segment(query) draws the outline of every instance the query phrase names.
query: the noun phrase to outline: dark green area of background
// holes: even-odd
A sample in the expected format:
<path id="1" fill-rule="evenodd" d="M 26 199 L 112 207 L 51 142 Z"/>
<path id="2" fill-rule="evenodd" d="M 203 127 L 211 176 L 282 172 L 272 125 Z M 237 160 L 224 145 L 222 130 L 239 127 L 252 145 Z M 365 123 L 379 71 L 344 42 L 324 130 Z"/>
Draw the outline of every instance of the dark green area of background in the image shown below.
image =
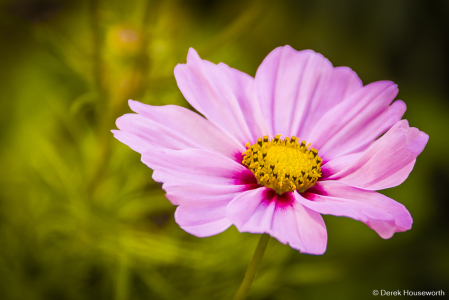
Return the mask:
<path id="1" fill-rule="evenodd" d="M 203 59 L 224 63 L 253 75 L 264 57 L 276 47 L 288 44 L 298 50 L 312 49 L 323 54 L 336 66 L 350 66 L 366 84 L 378 80 L 393 80 L 400 87 L 399 97 L 409 106 L 405 116 L 411 125 L 429 134 L 430 140 L 407 181 L 400 186 L 382 192 L 407 206 L 414 219 L 413 229 L 385 241 L 361 222 L 325 215 L 329 238 L 327 253 L 321 256 L 304 255 L 272 239 L 250 293 L 250 299 L 372 299 L 372 290 L 443 290 L 449 296 L 449 139 L 449 1 L 374 1 L 345 0 L 341 1 L 145 1 L 141 0 L 117 1 L 14 0 L 0 3 L 0 299 L 34 300 L 97 299 L 232 299 L 260 236 L 237 232 L 234 227 L 219 235 L 201 239 L 186 233 L 173 221 L 174 208 L 165 197 L 160 185 L 151 179 L 152 171 L 140 162 L 139 155 L 114 139 L 110 132 L 117 117 L 128 112 L 127 98 L 155 105 L 175 104 L 189 107 L 176 86 L 173 69 L 177 63 L 184 63 L 189 46 L 195 48 Z"/>

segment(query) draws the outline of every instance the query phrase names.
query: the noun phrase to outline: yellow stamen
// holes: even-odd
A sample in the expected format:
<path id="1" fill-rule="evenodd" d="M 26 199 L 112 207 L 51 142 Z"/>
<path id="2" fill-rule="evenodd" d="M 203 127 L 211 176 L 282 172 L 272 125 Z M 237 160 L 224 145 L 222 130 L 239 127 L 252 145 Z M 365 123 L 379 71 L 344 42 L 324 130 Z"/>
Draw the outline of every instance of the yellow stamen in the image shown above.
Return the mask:
<path id="1" fill-rule="evenodd" d="M 283 140 L 280 139 L 281 134 L 277 134 L 274 139 L 269 139 L 267 135 L 260 139 L 254 144 L 246 143 L 247 150 L 242 154 L 244 155 L 242 163 L 247 166 L 253 172 L 257 179 L 258 183 L 274 190 L 280 195 L 287 191 L 291 192 L 295 190 L 302 192 L 314 185 L 321 176 L 321 168 L 322 160 L 318 155 L 318 151 L 312 147 L 309 151 L 310 143 L 307 146 L 304 140 L 300 145 L 297 137 L 293 136 L 291 138 L 287 137 Z"/>

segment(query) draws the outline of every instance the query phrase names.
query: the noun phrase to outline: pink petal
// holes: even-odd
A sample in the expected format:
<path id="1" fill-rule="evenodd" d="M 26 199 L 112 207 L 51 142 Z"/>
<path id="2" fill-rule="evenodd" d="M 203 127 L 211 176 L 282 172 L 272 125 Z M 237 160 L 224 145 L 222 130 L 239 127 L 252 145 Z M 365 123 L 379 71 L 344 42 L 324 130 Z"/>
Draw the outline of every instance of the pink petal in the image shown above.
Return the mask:
<path id="1" fill-rule="evenodd" d="M 156 181 L 165 182 L 177 177 L 205 183 L 216 184 L 250 184 L 254 183 L 255 178 L 252 172 L 247 168 L 231 159 L 215 153 L 204 150 L 196 149 L 177 150 L 161 149 L 153 149 L 142 154 L 142 161 L 151 168 L 155 170 L 153 177 Z"/>
<path id="2" fill-rule="evenodd" d="M 214 235 L 227 229 L 232 223 L 225 217 L 226 207 L 231 200 L 239 194 L 247 190 L 259 187 L 252 173 L 240 164 L 230 159 L 215 153 L 196 149 L 181 150 L 154 149 L 144 153 L 141 160 L 154 170 L 153 175 L 154 181 L 163 182 L 163 189 L 167 192 L 166 196 L 173 204 L 180 205 L 177 209 L 175 215 L 176 222 L 187 232 L 200 237 Z"/>
<path id="3" fill-rule="evenodd" d="M 333 174 L 326 179 L 329 180 L 336 180 L 350 185 L 356 187 L 369 190 L 378 190 L 393 187 L 399 185 L 407 178 L 413 167 L 416 158 L 423 150 L 428 140 L 428 135 L 420 131 L 416 128 L 410 128 L 406 119 L 396 123 L 387 133 L 377 140 L 356 160 L 352 164 L 347 160 L 348 165 L 344 168 L 340 167 L 338 172 Z"/>
<path id="4" fill-rule="evenodd" d="M 355 73 L 350 69 L 345 67 L 333 68 L 331 63 L 321 55 L 311 50 L 297 51 L 288 46 L 277 48 L 270 53 L 262 63 L 256 74 L 256 91 L 264 117 L 271 135 L 280 134 L 287 136 L 295 135 L 303 139 L 308 131 L 309 132 L 326 112 L 356 91 L 362 88 L 362 83 Z"/>
<path id="5" fill-rule="evenodd" d="M 198 237 L 205 237 L 214 235 L 222 232 L 233 224 L 225 217 L 226 209 L 226 204 L 219 203 L 215 204 L 211 202 L 209 205 L 189 206 L 182 205 L 177 207 L 175 214 L 175 220 L 178 225 L 187 232 Z"/>
<path id="6" fill-rule="evenodd" d="M 185 108 L 177 106 L 151 106 L 130 100 L 129 103 L 131 108 L 139 114 L 126 114 L 116 120 L 117 126 L 121 131 L 113 131 L 115 137 L 136 151 L 142 153 L 149 149 L 155 148 L 182 149 L 204 149 L 219 153 L 234 159 L 240 158 L 240 153 L 245 150 L 242 144 L 217 127 L 212 123 L 193 112 Z"/>
<path id="7" fill-rule="evenodd" d="M 166 196 L 174 205 L 206 205 L 212 202 L 216 203 L 221 202 L 226 202 L 226 204 L 230 201 L 237 195 L 242 192 L 259 187 L 258 182 L 250 183 L 234 181 L 234 184 L 227 184 L 226 182 L 218 184 L 213 184 L 201 181 L 195 181 L 188 178 L 183 178 L 171 175 L 164 174 L 165 178 L 164 179 L 163 189 L 167 192 Z M 158 170 L 153 174 L 153 178 L 158 182 L 162 173 L 168 171 L 164 170 Z"/>
<path id="8" fill-rule="evenodd" d="M 133 150 L 139 153 L 141 153 L 151 148 L 157 147 L 157 146 L 154 142 L 136 134 L 118 130 L 111 130 L 115 138 L 124 144 L 128 146 Z"/>
<path id="9" fill-rule="evenodd" d="M 359 159 L 363 154 L 363 152 L 358 152 L 360 153 L 355 153 L 349 154 L 333 159 L 329 162 L 325 162 L 321 167 L 322 174 L 322 178 L 319 180 L 325 180 L 329 177 L 345 169 Z"/>
<path id="10" fill-rule="evenodd" d="M 304 253 L 315 254 L 322 254 L 325 252 L 327 243 L 327 234 L 324 222 L 321 215 L 305 207 L 295 200 L 292 193 L 285 193 L 281 196 L 277 195 L 273 190 L 262 187 L 242 193 L 233 199 L 227 207 L 226 217 L 242 232 L 261 233 L 267 233 L 279 240 L 281 243 L 288 244 L 292 247 Z"/>
<path id="11" fill-rule="evenodd" d="M 187 64 L 178 64 L 175 68 L 175 76 L 179 87 L 184 96 L 189 103 L 209 120 L 216 124 L 228 132 L 233 136 L 243 145 L 248 142 L 254 143 L 257 139 L 268 133 L 257 102 L 254 93 L 254 79 L 248 75 L 232 68 L 222 63 L 216 65 L 212 63 L 201 59 L 195 50 L 190 48 L 187 58 Z"/>
<path id="12" fill-rule="evenodd" d="M 317 124 L 314 129 L 306 138 L 319 152 L 325 162 L 339 156 L 364 150 L 378 137 L 401 119 L 406 109 L 405 104 L 401 101 L 397 101 L 389 106 L 397 94 L 398 90 L 394 83 L 387 81 L 380 81 L 368 85 L 340 103 L 327 112 Z"/>
<path id="13" fill-rule="evenodd" d="M 322 214 L 326 214 L 349 217 L 363 222 L 378 233 L 382 238 L 387 239 L 392 237 L 395 232 L 402 232 L 410 229 L 412 224 L 412 218 L 405 206 L 377 192 L 364 190 L 352 187 L 341 183 L 329 181 L 322 181 L 301 195 L 295 193 L 297 201 L 306 207 Z"/>

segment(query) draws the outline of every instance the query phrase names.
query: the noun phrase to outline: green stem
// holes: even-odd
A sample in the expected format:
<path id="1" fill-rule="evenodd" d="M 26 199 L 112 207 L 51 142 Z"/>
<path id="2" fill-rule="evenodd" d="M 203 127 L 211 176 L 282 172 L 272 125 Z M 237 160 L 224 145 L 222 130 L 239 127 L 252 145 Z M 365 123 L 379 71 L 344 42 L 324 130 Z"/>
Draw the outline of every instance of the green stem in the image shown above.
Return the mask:
<path id="1" fill-rule="evenodd" d="M 233 299 L 234 300 L 242 300 L 246 299 L 247 294 L 255 277 L 258 267 L 261 261 L 265 251 L 271 235 L 266 234 L 262 234 L 258 244 L 251 261 L 248 267 L 243 280 L 238 290 Z"/>

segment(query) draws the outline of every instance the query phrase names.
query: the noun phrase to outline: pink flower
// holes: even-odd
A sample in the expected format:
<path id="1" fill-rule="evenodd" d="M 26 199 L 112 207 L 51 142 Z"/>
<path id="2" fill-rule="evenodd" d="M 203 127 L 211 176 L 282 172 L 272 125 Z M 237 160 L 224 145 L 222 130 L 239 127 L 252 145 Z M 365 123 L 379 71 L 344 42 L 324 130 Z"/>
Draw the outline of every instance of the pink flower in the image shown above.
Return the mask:
<path id="1" fill-rule="evenodd" d="M 203 117 L 185 108 L 173 105 L 151 106 L 130 100 L 129 105 L 136 114 L 127 114 L 117 119 L 118 130 L 113 130 L 115 137 L 142 155 L 142 161 L 153 170 L 154 181 L 162 182 L 167 198 L 176 206 L 175 221 L 187 232 L 199 237 L 215 235 L 234 225 L 242 232 L 266 233 L 302 252 L 312 254 L 324 254 L 327 243 L 327 232 L 321 214 L 349 217 L 363 222 L 385 239 L 391 238 L 394 233 L 409 230 L 412 223 L 411 215 L 403 205 L 375 191 L 399 185 L 407 178 L 428 140 L 428 135 L 408 125 L 407 120 L 401 120 L 407 106 L 401 100 L 393 101 L 398 92 L 397 86 L 391 81 L 380 81 L 364 86 L 356 73 L 346 67 L 334 67 L 327 59 L 311 50 L 297 51 L 287 46 L 274 49 L 263 61 L 254 78 L 222 63 L 216 65 L 199 57 L 195 50 L 190 49 L 186 64 L 176 65 L 175 75 L 179 88 L 187 100 Z"/>

